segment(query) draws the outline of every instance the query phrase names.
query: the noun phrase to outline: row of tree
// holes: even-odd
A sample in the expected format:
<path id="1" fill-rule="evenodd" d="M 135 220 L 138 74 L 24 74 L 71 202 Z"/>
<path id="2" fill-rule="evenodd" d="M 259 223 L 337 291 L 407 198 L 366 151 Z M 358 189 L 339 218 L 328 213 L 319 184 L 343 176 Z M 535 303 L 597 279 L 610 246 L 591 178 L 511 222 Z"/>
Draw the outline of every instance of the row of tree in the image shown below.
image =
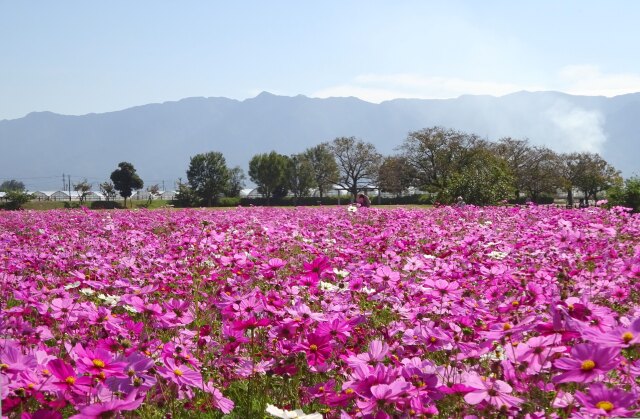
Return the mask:
<path id="1" fill-rule="evenodd" d="M 458 196 L 473 204 L 490 204 L 509 199 L 526 199 L 537 202 L 546 197 L 552 197 L 560 190 L 566 190 L 568 203 L 573 204 L 573 191 L 578 188 L 586 198 L 597 199 L 599 193 L 623 183 L 619 172 L 596 153 L 557 153 L 549 148 L 531 145 L 527 139 L 503 138 L 493 143 L 476 135 L 439 127 L 433 127 L 410 133 L 398 149 L 396 155 L 383 157 L 372 144 L 352 137 L 342 137 L 309 148 L 301 153 L 288 156 L 273 152 L 254 155 L 249 164 L 249 177 L 267 199 L 284 196 L 289 193 L 296 199 L 309 194 L 310 190 L 316 189 L 320 198 L 335 186 L 348 191 L 354 197 L 362 190 L 378 188 L 383 192 L 399 195 L 411 188 L 435 194 L 440 202 L 450 202 Z M 242 188 L 244 177 L 240 168 L 228 169 L 223 155 L 217 151 L 193 156 L 187 174 L 188 183 L 180 186 L 180 195 L 211 206 L 221 195 L 234 196 Z"/>
<path id="2" fill-rule="evenodd" d="M 596 200 L 601 192 L 613 188 L 625 186 L 619 172 L 596 153 L 557 153 L 549 148 L 531 145 L 527 139 L 503 138 L 493 143 L 476 135 L 439 127 L 431 127 L 410 133 L 392 156 L 382 156 L 371 143 L 352 137 L 342 137 L 310 147 L 301 153 L 288 156 L 273 152 L 254 155 L 249 163 L 249 178 L 258 186 L 258 190 L 267 200 L 291 194 L 295 200 L 308 195 L 313 188 L 321 198 L 335 186 L 348 191 L 354 198 L 362 190 L 378 189 L 398 196 L 411 188 L 434 194 L 441 203 L 450 202 L 461 195 L 467 202 L 477 204 L 491 204 L 507 199 L 529 199 L 535 202 L 555 195 L 559 189 L 566 191 L 568 203 L 573 204 L 573 190 L 581 190 L 584 197 Z M 187 173 L 187 183 L 179 181 L 177 198 L 182 205 L 214 205 L 220 196 L 237 196 L 244 186 L 245 176 L 240 167 L 229 168 L 222 153 L 212 151 L 191 157 Z M 111 174 L 110 181 L 100 184 L 100 189 L 107 200 L 114 199 L 117 191 L 126 200 L 137 190 L 143 189 L 144 183 L 131 163 L 121 162 Z M 72 186 L 83 199 L 93 187 L 86 180 Z M 159 194 L 158 184 L 147 188 L 150 197 Z M 5 185 L 13 187 L 25 185 Z"/>

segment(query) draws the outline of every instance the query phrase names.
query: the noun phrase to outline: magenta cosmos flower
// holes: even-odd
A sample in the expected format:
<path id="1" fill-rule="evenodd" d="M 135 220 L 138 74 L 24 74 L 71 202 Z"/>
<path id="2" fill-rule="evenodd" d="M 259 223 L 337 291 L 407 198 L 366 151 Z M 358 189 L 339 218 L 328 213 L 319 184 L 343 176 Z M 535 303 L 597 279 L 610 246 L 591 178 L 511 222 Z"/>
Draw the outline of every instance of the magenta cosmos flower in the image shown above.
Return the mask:
<path id="1" fill-rule="evenodd" d="M 142 403 L 145 396 L 137 397 L 137 391 L 133 391 L 126 399 L 121 400 L 117 399 L 108 401 L 103 403 L 99 403 L 90 405 L 80 408 L 80 413 L 70 417 L 73 419 L 95 419 L 116 417 L 117 413 L 123 411 L 128 411 L 137 409 Z"/>
<path id="2" fill-rule="evenodd" d="M 298 350 L 303 350 L 306 354 L 308 364 L 312 366 L 321 365 L 330 357 L 332 349 L 330 336 L 326 335 L 321 335 L 314 333 L 307 335 L 306 341 L 301 342 L 298 346 Z"/>
<path id="3" fill-rule="evenodd" d="M 594 415 L 612 417 L 610 416 L 623 417 L 629 417 L 638 411 L 636 409 L 627 409 L 632 406 L 635 400 L 635 395 L 616 388 L 611 389 L 600 383 L 595 383 L 589 387 L 589 393 L 576 392 L 575 397 L 582 405 L 585 412 Z"/>
<path id="4" fill-rule="evenodd" d="M 571 357 L 561 358 L 555 361 L 554 367 L 567 371 L 553 378 L 554 383 L 572 382 L 587 383 L 595 380 L 598 376 L 607 372 L 614 368 L 618 363 L 617 355 L 619 354 L 619 349 L 614 347 L 603 347 L 596 344 L 587 343 L 575 345 L 571 351 Z"/>
<path id="5" fill-rule="evenodd" d="M 48 370 L 57 380 L 52 381 L 52 385 L 56 388 L 63 391 L 70 391 L 74 393 L 86 393 L 90 388 L 91 382 L 91 378 L 87 376 L 78 376 L 73 368 L 60 359 L 56 359 L 51 361 L 47 364 Z"/>
<path id="6" fill-rule="evenodd" d="M 523 401 L 522 399 L 511 395 L 513 388 L 507 383 L 500 380 L 493 380 L 475 375 L 470 375 L 464 384 L 474 389 L 463 397 L 468 404 L 474 405 L 485 402 L 498 408 L 505 406 L 509 408 L 520 405 Z"/>

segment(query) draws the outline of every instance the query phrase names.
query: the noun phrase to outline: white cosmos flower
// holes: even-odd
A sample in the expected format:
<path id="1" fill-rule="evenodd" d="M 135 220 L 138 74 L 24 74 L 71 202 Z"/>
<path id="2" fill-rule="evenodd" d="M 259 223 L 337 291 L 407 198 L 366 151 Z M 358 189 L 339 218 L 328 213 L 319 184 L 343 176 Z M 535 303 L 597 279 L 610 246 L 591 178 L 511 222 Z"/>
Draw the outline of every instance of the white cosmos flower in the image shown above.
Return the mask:
<path id="1" fill-rule="evenodd" d="M 349 274 L 349 272 L 345 270 L 341 270 L 337 268 L 333 268 L 333 271 L 335 275 L 341 278 L 344 278 L 348 276 Z"/>
<path id="2" fill-rule="evenodd" d="M 323 419 L 322 414 L 318 413 L 305 414 L 302 410 L 298 409 L 293 411 L 284 410 L 270 404 L 267 404 L 266 412 L 274 417 L 284 419 Z"/>
<path id="3" fill-rule="evenodd" d="M 504 259 L 507 255 L 507 253 L 498 251 L 493 251 L 488 254 L 489 257 L 500 260 Z"/>
<path id="4" fill-rule="evenodd" d="M 96 292 L 92 289 L 90 288 L 83 288 L 78 291 L 83 294 L 89 296 L 87 295 L 92 295 Z"/>
<path id="5" fill-rule="evenodd" d="M 65 290 L 67 290 L 71 289 L 76 288 L 82 284 L 78 281 L 77 281 L 75 282 L 74 282 L 65 286 L 64 287 Z"/>
<path id="6" fill-rule="evenodd" d="M 98 298 L 102 300 L 107 304 L 111 306 L 115 306 L 120 300 L 119 296 L 110 295 L 106 295 L 102 293 L 98 295 Z"/>
<path id="7" fill-rule="evenodd" d="M 361 290 L 367 294 L 370 294 L 368 295 L 375 293 L 376 291 L 375 289 L 369 288 L 365 286 L 361 289 Z"/>
<path id="8" fill-rule="evenodd" d="M 138 312 L 136 308 L 130 305 L 123 305 L 123 308 L 128 311 L 132 313 L 136 313 Z"/>
<path id="9" fill-rule="evenodd" d="M 357 212 L 357 207 L 354 205 L 350 205 L 347 207 L 347 211 L 351 213 L 353 213 Z"/>
<path id="10" fill-rule="evenodd" d="M 339 290 L 339 287 L 335 285 L 328 282 L 320 281 L 319 285 L 321 290 L 324 291 L 335 291 Z"/>

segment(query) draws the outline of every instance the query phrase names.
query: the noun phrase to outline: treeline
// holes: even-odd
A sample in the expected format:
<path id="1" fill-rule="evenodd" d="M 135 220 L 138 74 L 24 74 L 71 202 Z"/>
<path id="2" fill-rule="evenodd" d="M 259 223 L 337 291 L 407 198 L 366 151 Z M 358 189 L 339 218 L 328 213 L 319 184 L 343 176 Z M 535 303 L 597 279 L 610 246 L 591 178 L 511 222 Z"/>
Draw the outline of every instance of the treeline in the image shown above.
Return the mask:
<path id="1" fill-rule="evenodd" d="M 477 135 L 440 127 L 432 127 L 409 133 L 392 156 L 382 156 L 373 144 L 353 137 L 341 137 L 309 148 L 298 154 L 284 155 L 275 151 L 254 155 L 249 163 L 248 178 L 255 183 L 262 197 L 254 201 L 261 204 L 282 204 L 284 199 L 300 204 L 327 200 L 329 192 L 337 188 L 348 193 L 352 199 L 360 192 L 378 190 L 400 198 L 410 190 L 422 192 L 436 202 L 451 203 L 459 196 L 470 204 L 487 205 L 508 201 L 514 203 L 551 203 L 559 190 L 565 192 L 567 203 L 573 206 L 575 189 L 585 199 L 598 200 L 606 190 L 613 203 L 635 207 L 636 189 L 640 189 L 640 180 L 634 178 L 624 181 L 618 171 L 597 153 L 558 153 L 546 147 L 532 145 L 527 139 L 502 138 L 494 142 L 481 138 Z M 239 201 L 228 198 L 238 197 L 245 185 L 246 175 L 240 167 L 229 167 L 221 152 L 212 151 L 191 157 L 185 182 L 178 181 L 175 204 L 179 206 L 205 206 L 224 205 Z M 100 190 L 107 200 L 112 200 L 118 192 L 125 200 L 144 185 L 131 163 L 121 162 L 110 177 L 110 181 L 100 184 Z M 85 181 L 72 185 L 83 197 L 92 187 Z M 157 184 L 147 188 L 150 199 L 160 192 Z M 309 201 L 310 195 L 319 199 Z"/>
<path id="2" fill-rule="evenodd" d="M 468 203 L 480 205 L 496 204 L 503 201 L 520 202 L 530 201 L 540 203 L 552 201 L 558 190 L 565 190 L 568 204 L 573 204 L 573 190 L 579 190 L 586 199 L 597 200 L 604 190 L 625 187 L 620 173 L 597 153 L 557 153 L 547 147 L 535 146 L 525 139 L 502 138 L 495 142 L 485 140 L 476 135 L 439 127 L 432 127 L 409 133 L 393 156 L 382 156 L 371 143 L 352 137 L 342 137 L 309 148 L 301 153 L 288 156 L 273 152 L 254 155 L 249 164 L 249 178 L 257 185 L 265 205 L 289 195 L 295 202 L 315 191 L 321 200 L 334 186 L 346 191 L 354 198 L 359 192 L 375 189 L 400 197 L 411 188 L 427 193 L 440 203 L 452 203 L 459 195 Z M 185 183 L 180 183 L 177 200 L 182 205 L 215 205 L 222 196 L 236 196 L 244 185 L 244 175 L 239 168 L 229 169 L 221 153 L 210 152 L 192 157 Z"/>

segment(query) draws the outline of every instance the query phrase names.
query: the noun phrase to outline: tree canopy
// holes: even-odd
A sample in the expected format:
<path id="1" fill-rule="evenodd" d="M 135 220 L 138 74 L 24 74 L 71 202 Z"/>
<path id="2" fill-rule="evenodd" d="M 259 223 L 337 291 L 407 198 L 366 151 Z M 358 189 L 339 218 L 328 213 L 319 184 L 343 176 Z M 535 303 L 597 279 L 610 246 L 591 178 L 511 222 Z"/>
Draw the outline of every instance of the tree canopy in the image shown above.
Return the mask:
<path id="1" fill-rule="evenodd" d="M 10 180 L 3 181 L 0 185 L 0 191 L 2 192 L 19 191 L 23 191 L 26 189 L 24 183 L 20 181 L 14 179 L 10 179 Z"/>
<path id="2" fill-rule="evenodd" d="M 226 165 L 226 161 L 221 152 L 209 152 L 195 155 L 191 157 L 189 167 L 187 171 L 187 177 L 189 185 L 200 199 L 209 207 L 216 201 L 218 196 L 227 190 L 230 177 L 229 170 Z"/>
<path id="3" fill-rule="evenodd" d="M 360 189 L 376 180 L 382 157 L 377 151 L 374 145 L 352 137 L 338 137 L 331 144 L 331 149 L 335 155 L 340 173 L 339 179 L 336 183 L 350 192 L 354 199 L 355 199 Z"/>
<path id="4" fill-rule="evenodd" d="M 315 181 L 315 185 L 318 189 L 319 197 L 322 198 L 327 191 L 331 189 L 338 180 L 340 172 L 333 153 L 329 144 L 325 142 L 313 147 L 307 149 L 303 154 L 305 158 L 311 166 L 313 175 Z"/>
<path id="5" fill-rule="evenodd" d="M 272 196 L 286 194 L 288 159 L 287 157 L 276 152 L 272 151 L 273 152 L 254 155 L 249 164 L 249 176 L 252 181 L 258 185 L 258 189 L 269 201 Z"/>
<path id="6" fill-rule="evenodd" d="M 132 194 L 134 190 L 143 189 L 144 183 L 137 173 L 133 165 L 128 162 L 122 162 L 118 164 L 118 168 L 112 172 L 110 178 L 113 183 L 114 187 L 124 199 L 124 205 L 127 206 L 127 200 Z"/>

